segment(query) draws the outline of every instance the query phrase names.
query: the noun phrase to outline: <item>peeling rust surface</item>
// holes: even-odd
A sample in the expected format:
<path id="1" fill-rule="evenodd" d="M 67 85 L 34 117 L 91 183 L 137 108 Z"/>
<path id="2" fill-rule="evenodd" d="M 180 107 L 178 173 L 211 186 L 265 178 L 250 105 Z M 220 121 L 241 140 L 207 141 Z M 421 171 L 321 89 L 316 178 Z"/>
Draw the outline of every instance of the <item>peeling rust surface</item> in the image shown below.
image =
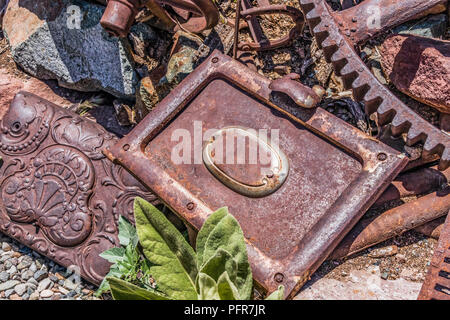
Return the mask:
<path id="1" fill-rule="evenodd" d="M 145 118 L 125 138 L 103 152 L 112 160 L 123 165 L 193 227 L 198 230 L 209 215 L 222 206 L 227 206 L 240 223 L 246 239 L 249 257 L 255 280 L 264 290 L 273 291 L 282 283 L 286 288 L 286 296 L 292 298 L 313 273 L 407 163 L 407 158 L 384 144 L 369 137 L 321 108 L 307 109 L 298 107 L 286 94 L 270 90 L 271 81 L 227 56 L 215 51 L 188 76 Z M 286 155 L 289 165 L 289 174 L 281 186 L 273 192 L 262 197 L 249 197 L 231 189 L 211 173 L 202 161 L 202 155 L 190 154 L 190 163 L 175 164 L 171 157 L 173 149 L 181 140 L 171 138 L 180 128 L 191 137 L 212 130 L 217 130 L 231 126 L 253 129 L 267 129 L 272 139 L 272 129 L 279 129 L 279 148 Z M 225 170 L 246 183 L 258 181 L 251 177 L 244 179 L 246 171 L 230 167 Z M 254 172 L 250 165 L 242 166 L 247 172 Z M 193 128 L 196 121 L 201 123 L 201 129 Z M 189 144 L 194 146 L 195 137 Z"/>
<path id="2" fill-rule="evenodd" d="M 66 267 L 73 265 L 79 267 L 82 278 L 98 285 L 109 270 L 110 264 L 98 255 L 105 250 L 119 246 L 117 220 L 121 214 L 133 222 L 133 201 L 135 196 L 140 196 L 154 203 L 158 202 L 156 196 L 150 192 L 122 167 L 112 164 L 102 153 L 102 148 L 114 144 L 117 138 L 92 121 L 84 119 L 76 114 L 29 93 L 19 92 L 12 102 L 9 110 L 0 122 L 0 155 L 2 159 L 0 170 L 0 231 Z"/>
<path id="3" fill-rule="evenodd" d="M 448 215 L 445 223 L 442 229 L 440 237 L 436 247 L 434 253 L 428 272 L 418 298 L 420 300 L 450 300 L 450 215 Z"/>
<path id="4" fill-rule="evenodd" d="M 300 4 L 311 31 L 315 36 L 319 45 L 323 48 L 327 61 L 331 62 L 337 74 L 342 77 L 345 87 L 353 90 L 353 94 L 356 100 L 364 102 L 367 114 L 377 113 L 379 125 L 392 124 L 392 133 L 397 136 L 403 133 L 407 133 L 407 144 L 412 145 L 419 142 L 424 142 L 423 157 L 437 153 L 441 157 L 439 169 L 444 170 L 450 166 L 450 138 L 448 134 L 440 130 L 425 120 L 404 104 L 392 93 L 377 80 L 354 50 L 354 46 L 382 31 L 388 30 L 395 25 L 431 12 L 439 12 L 445 9 L 446 0 L 407 0 L 403 1 L 383 0 L 367 0 L 349 9 L 339 12 L 334 12 L 324 0 L 300 0 Z M 373 19 L 374 11 L 378 8 L 380 15 L 380 25 L 369 29 L 367 23 Z"/>
<path id="5" fill-rule="evenodd" d="M 100 22 L 105 29 L 114 36 L 123 37 L 127 36 L 139 10 L 147 5 L 152 12 L 165 23 L 174 28 L 174 32 L 178 30 L 178 24 L 183 29 L 195 33 L 199 33 L 206 29 L 212 28 L 218 23 L 219 13 L 212 1 L 208 0 L 109 0 L 107 6 Z M 172 10 L 168 10 L 168 6 Z"/>

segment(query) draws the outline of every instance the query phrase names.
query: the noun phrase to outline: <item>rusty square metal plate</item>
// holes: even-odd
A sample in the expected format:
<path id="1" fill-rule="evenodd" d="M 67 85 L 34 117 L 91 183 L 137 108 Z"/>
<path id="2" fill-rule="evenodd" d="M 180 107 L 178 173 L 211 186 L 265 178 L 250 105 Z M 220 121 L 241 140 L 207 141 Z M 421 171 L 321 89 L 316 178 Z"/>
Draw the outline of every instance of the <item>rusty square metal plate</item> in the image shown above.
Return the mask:
<path id="1" fill-rule="evenodd" d="M 199 229 L 207 217 L 218 208 L 226 206 L 241 224 L 247 243 L 249 257 L 255 281 L 266 290 L 272 291 L 282 284 L 286 287 L 286 295 L 292 297 L 406 164 L 406 157 L 377 140 L 373 139 L 322 109 L 301 109 L 288 96 L 270 89 L 270 80 L 216 51 L 183 81 L 142 121 L 130 133 L 104 152 L 112 160 L 123 165 L 153 191 L 170 207 L 194 228 Z M 258 145 L 258 150 L 274 161 L 250 161 L 251 144 Z M 245 138 L 228 149 L 228 143 L 213 145 L 228 133 L 235 134 L 232 139 Z M 246 152 L 245 162 L 237 161 L 240 148 Z M 234 161 L 224 161 L 229 153 Z M 267 136 L 255 134 L 266 130 Z"/>
<path id="2" fill-rule="evenodd" d="M 133 201 L 135 196 L 140 196 L 151 202 L 158 201 L 155 195 L 150 192 L 122 167 L 115 165 L 104 156 L 101 150 L 117 141 L 117 137 L 105 131 L 101 126 L 74 113 L 53 104 L 30 93 L 20 92 L 15 97 L 7 113 L 0 121 L 0 155 L 3 159 L 0 163 L 0 231 L 66 267 L 72 266 L 74 272 L 78 270 L 83 278 L 98 285 L 109 270 L 110 263 L 98 255 L 111 247 L 119 246 L 117 220 L 121 214 L 133 222 Z"/>

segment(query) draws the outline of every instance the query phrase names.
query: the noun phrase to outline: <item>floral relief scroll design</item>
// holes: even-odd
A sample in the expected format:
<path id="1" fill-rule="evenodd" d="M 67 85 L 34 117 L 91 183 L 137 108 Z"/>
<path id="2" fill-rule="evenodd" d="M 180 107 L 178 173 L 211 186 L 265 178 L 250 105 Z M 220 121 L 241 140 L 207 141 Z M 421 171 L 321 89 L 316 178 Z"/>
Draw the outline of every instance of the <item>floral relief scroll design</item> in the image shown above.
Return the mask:
<path id="1" fill-rule="evenodd" d="M 94 168 L 89 158 L 74 148 L 56 145 L 45 148 L 34 158 L 30 162 L 26 169 L 15 173 L 4 180 L 0 187 L 1 198 L 7 215 L 15 222 L 32 224 L 41 229 L 47 238 L 56 245 L 65 247 L 79 245 L 88 237 L 92 229 L 92 215 L 88 208 L 88 203 L 94 182 Z"/>
<path id="2" fill-rule="evenodd" d="M 94 160 L 97 160 L 105 158 L 102 151 L 108 141 L 114 142 L 115 138 L 112 134 L 100 129 L 98 125 L 91 121 L 82 119 L 81 117 L 73 117 L 65 113 L 55 121 L 52 127 L 52 136 L 55 142 L 62 144 L 76 147 L 83 152 L 90 158 Z"/>

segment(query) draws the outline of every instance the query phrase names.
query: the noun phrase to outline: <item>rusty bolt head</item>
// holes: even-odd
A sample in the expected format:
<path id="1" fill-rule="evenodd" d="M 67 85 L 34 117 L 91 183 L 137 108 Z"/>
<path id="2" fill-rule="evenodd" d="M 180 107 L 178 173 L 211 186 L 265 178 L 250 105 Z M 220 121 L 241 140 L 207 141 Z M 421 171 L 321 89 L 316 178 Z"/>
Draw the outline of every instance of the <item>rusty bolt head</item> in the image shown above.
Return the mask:
<path id="1" fill-rule="evenodd" d="M 216 57 L 215 57 L 212 59 L 212 63 L 217 63 L 219 59 Z"/>
<path id="2" fill-rule="evenodd" d="M 274 277 L 274 280 L 278 283 L 282 283 L 284 279 L 284 275 L 281 273 L 276 273 Z"/>
<path id="3" fill-rule="evenodd" d="M 377 159 L 380 161 L 385 161 L 387 159 L 387 155 L 384 153 L 380 153 L 377 155 Z"/>
<path id="4" fill-rule="evenodd" d="M 191 211 L 195 208 L 195 204 L 193 202 L 189 202 L 186 206 L 187 209 Z"/>
<path id="5" fill-rule="evenodd" d="M 130 145 L 129 144 L 125 144 L 124 146 L 123 144 L 123 150 L 128 151 L 130 147 Z"/>

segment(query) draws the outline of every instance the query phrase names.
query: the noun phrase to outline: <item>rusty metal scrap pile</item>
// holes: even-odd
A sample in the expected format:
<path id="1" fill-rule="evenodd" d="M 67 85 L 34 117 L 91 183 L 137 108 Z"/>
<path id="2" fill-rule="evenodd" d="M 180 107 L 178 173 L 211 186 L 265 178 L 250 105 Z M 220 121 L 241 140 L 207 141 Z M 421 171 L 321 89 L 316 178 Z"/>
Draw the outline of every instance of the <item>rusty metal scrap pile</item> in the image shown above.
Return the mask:
<path id="1" fill-rule="evenodd" d="M 286 298 L 293 298 L 319 266 L 328 259 L 341 259 L 412 229 L 439 240 L 419 299 L 450 299 L 450 218 L 445 218 L 450 209 L 450 137 L 447 131 L 432 124 L 412 110 L 377 79 L 359 56 L 360 45 L 406 21 L 449 10 L 447 0 L 367 0 L 341 11 L 333 11 L 325 0 L 298 0 L 301 10 L 285 5 L 272 5 L 266 0 L 259 0 L 256 7 L 247 0 L 238 0 L 235 19 L 226 19 L 225 24 L 234 28 L 234 43 L 231 57 L 218 50 L 213 51 L 121 140 L 107 132 L 101 126 L 29 93 L 19 92 L 1 121 L 0 152 L 3 162 L 0 171 L 0 230 L 63 265 L 79 264 L 84 278 L 98 285 L 110 266 L 97 254 L 118 244 L 116 222 L 120 213 L 132 218 L 131 201 L 137 194 L 155 203 L 159 199 L 181 217 L 188 226 L 198 230 L 210 213 L 222 206 L 227 206 L 243 227 L 255 282 L 264 290 L 273 291 L 282 283 L 286 289 Z M 378 127 L 395 138 L 402 137 L 408 146 L 423 145 L 421 157 L 410 161 L 407 155 L 388 145 L 388 139 L 375 139 L 319 107 L 326 90 L 319 86 L 309 87 L 299 81 L 300 76 L 293 73 L 272 81 L 259 73 L 249 52 L 266 51 L 288 46 L 302 35 L 308 27 L 325 56 L 355 100 L 363 104 L 367 115 L 376 120 Z M 102 26 L 115 37 L 126 37 L 141 8 L 149 9 L 164 25 L 169 32 L 180 30 L 196 33 L 215 27 L 222 18 L 212 0 L 109 0 L 101 22 Z M 253 140 L 275 160 L 262 175 L 260 165 L 224 164 L 218 160 L 214 144 L 228 133 Z M 185 130 L 193 139 L 192 146 L 195 151 L 197 134 L 213 131 L 213 137 L 200 145 L 201 152 L 193 155 L 194 163 L 176 163 L 172 156 L 173 134 Z M 294 26 L 286 36 L 270 40 L 265 36 L 258 15 L 279 14 L 291 17 Z M 380 205 L 409 196 L 418 198 L 369 218 L 362 216 L 373 205 Z M 277 148 L 273 147 L 275 136 L 263 141 L 251 132 L 260 129 L 280 129 Z M 253 42 L 239 42 L 240 31 L 249 28 Z M 374 13 L 373 8 L 379 8 L 379 24 L 368 23 Z M 178 51 L 176 40 L 171 53 Z M 196 122 L 202 124 L 198 132 L 195 126 Z"/>

